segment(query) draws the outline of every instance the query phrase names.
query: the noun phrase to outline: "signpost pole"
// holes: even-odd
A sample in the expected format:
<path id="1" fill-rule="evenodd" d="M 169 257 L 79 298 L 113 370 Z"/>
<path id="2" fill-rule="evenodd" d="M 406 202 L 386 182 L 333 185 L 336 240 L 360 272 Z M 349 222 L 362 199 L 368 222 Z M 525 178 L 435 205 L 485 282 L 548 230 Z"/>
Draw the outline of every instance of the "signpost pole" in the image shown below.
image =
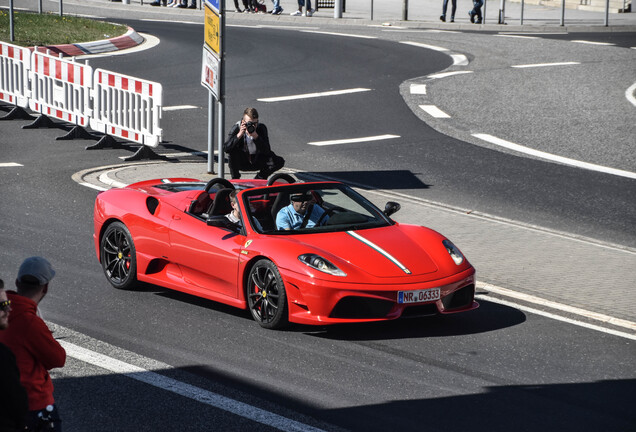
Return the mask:
<path id="1" fill-rule="evenodd" d="M 225 92 L 225 64 L 225 36 L 225 0 L 220 0 L 220 9 L 219 13 L 220 21 L 220 40 L 219 49 L 220 65 L 219 69 L 220 73 L 218 106 L 218 163 L 219 167 L 218 172 L 218 176 L 222 178 L 224 177 L 224 168 L 225 170 L 223 145 L 225 132 L 224 127 L 225 110 L 224 106 Z"/>
<path id="2" fill-rule="evenodd" d="M 214 133 L 214 100 L 213 95 L 210 90 L 208 93 L 208 137 L 207 141 L 208 145 L 207 171 L 210 175 L 214 173 L 214 139 L 213 141 Z M 219 155 L 219 161 L 221 161 L 221 157 Z"/>

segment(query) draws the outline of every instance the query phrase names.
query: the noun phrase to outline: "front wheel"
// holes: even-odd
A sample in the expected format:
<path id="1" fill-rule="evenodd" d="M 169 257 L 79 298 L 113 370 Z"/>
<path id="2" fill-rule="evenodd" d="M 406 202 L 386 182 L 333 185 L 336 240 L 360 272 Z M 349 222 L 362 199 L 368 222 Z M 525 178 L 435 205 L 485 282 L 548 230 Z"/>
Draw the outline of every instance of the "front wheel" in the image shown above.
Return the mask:
<path id="1" fill-rule="evenodd" d="M 137 282 L 136 255 L 135 247 L 129 231 L 125 225 L 119 222 L 114 222 L 108 226 L 101 240 L 101 261 L 104 272 L 108 280 L 115 288 L 122 289 L 130 289 L 134 288 Z"/>
<path id="2" fill-rule="evenodd" d="M 286 293 L 282 279 L 276 266 L 270 261 L 266 259 L 257 261 L 250 271 L 247 283 L 247 296 L 248 306 L 253 317 L 262 327 L 270 329 L 276 329 L 284 327 L 288 322 L 288 310 Z"/>

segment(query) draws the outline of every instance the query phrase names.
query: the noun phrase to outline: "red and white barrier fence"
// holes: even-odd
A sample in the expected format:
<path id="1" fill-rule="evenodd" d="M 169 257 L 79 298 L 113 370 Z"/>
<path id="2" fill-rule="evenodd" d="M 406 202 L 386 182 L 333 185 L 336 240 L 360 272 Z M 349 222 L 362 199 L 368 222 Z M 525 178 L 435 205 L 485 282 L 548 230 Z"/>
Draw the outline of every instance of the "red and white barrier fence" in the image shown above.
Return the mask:
<path id="1" fill-rule="evenodd" d="M 160 125 L 162 102 L 162 88 L 161 84 L 132 77 L 100 69 L 96 69 L 94 76 L 94 89 L 92 94 L 93 104 L 93 115 L 90 120 L 90 127 L 97 131 L 153 147 L 157 147 L 161 140 L 162 132 Z"/>
<path id="2" fill-rule="evenodd" d="M 29 95 L 29 74 L 31 58 L 31 54 L 29 50 L 21 47 L 3 42 L 0 42 L 0 101 L 1 101 L 24 108 L 28 107 Z"/>
<path id="3" fill-rule="evenodd" d="M 84 127 L 88 126 L 91 115 L 90 98 L 90 91 L 92 87 L 93 74 L 90 66 L 56 57 L 45 53 L 34 51 L 32 55 L 31 84 L 31 97 L 29 101 L 29 108 L 33 111 L 70 123 Z"/>
<path id="4" fill-rule="evenodd" d="M 160 123 L 162 112 L 162 88 L 161 84 L 100 69 L 94 70 L 86 64 L 64 59 L 36 50 L 32 52 L 26 48 L 0 42 L 0 102 L 4 102 L 42 114 L 39 120 L 46 120 L 50 117 L 84 128 L 89 127 L 108 136 L 117 137 L 146 146 L 157 147 L 163 137 Z M 44 124 L 37 121 L 32 125 L 22 126 L 26 128 Z"/>

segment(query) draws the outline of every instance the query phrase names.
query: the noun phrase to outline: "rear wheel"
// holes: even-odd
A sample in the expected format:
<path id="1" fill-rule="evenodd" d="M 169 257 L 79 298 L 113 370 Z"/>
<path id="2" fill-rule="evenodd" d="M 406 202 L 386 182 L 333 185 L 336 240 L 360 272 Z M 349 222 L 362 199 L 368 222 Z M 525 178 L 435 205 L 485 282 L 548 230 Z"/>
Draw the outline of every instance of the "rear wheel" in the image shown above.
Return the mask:
<path id="1" fill-rule="evenodd" d="M 108 226 L 101 240 L 101 261 L 104 272 L 108 280 L 115 288 L 122 289 L 133 289 L 137 283 L 136 253 L 133 241 L 129 231 L 125 225 L 119 222 L 114 222 Z"/>
<path id="2" fill-rule="evenodd" d="M 286 293 L 282 279 L 276 266 L 270 261 L 266 259 L 257 261 L 250 271 L 247 283 L 247 299 L 249 308 L 253 317 L 262 327 L 270 329 L 275 329 L 283 327 L 288 323 L 288 311 Z"/>

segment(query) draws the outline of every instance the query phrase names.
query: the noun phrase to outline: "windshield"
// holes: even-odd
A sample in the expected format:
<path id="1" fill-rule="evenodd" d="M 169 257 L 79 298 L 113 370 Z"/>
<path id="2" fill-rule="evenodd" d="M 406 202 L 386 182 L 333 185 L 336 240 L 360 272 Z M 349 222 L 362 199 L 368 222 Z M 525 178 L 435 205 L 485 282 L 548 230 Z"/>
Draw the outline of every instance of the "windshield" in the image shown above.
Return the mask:
<path id="1" fill-rule="evenodd" d="M 251 226 L 258 232 L 270 234 L 289 234 L 327 232 L 365 229 L 389 225 L 393 222 L 370 202 L 349 187 L 339 183 L 303 183 L 281 186 L 246 190 L 242 195 L 243 203 L 250 213 Z M 254 223 L 255 218 L 259 223 Z"/>

